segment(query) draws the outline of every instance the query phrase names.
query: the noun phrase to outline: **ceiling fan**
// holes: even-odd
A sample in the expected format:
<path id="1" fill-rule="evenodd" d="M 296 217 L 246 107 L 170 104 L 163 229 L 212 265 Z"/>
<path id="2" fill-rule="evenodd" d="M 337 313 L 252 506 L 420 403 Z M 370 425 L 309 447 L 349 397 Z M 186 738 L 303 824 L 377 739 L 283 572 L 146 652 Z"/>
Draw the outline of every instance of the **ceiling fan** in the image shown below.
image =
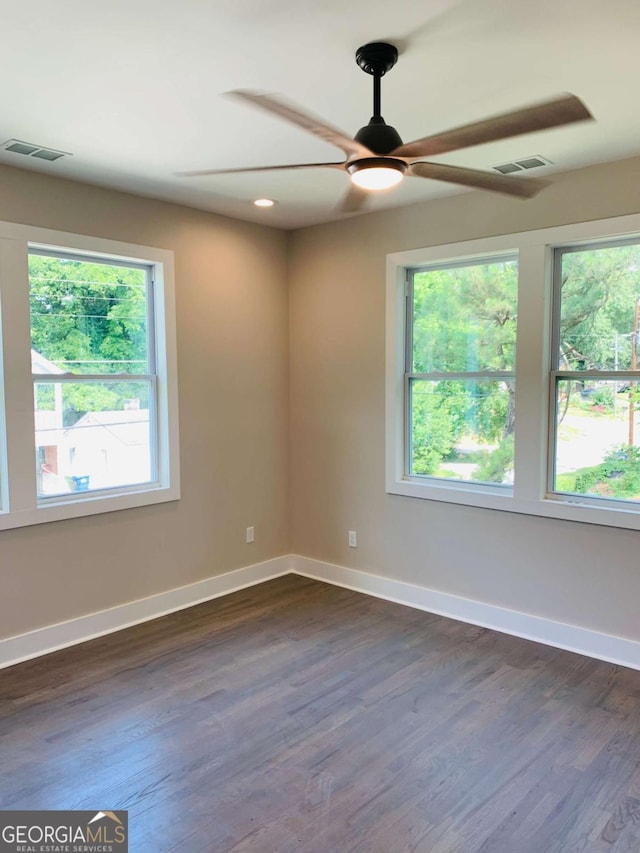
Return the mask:
<path id="1" fill-rule="evenodd" d="M 185 177 L 313 168 L 329 168 L 347 171 L 352 183 L 341 205 L 343 212 L 353 212 L 362 207 L 369 191 L 389 188 L 397 184 L 406 176 L 431 179 L 494 191 L 521 198 L 530 198 L 547 185 L 545 181 L 515 178 L 483 171 L 427 161 L 421 158 L 593 118 L 579 98 L 569 94 L 404 144 L 396 129 L 385 122 L 381 114 L 381 79 L 397 63 L 398 51 L 392 44 L 374 41 L 361 47 L 356 51 L 356 61 L 362 70 L 373 76 L 373 115 L 368 124 L 360 129 L 353 139 L 307 112 L 288 104 L 276 96 L 243 90 L 228 92 L 229 96 L 260 108 L 289 122 L 342 149 L 347 160 L 328 163 L 313 163 L 183 172 L 178 174 Z"/>

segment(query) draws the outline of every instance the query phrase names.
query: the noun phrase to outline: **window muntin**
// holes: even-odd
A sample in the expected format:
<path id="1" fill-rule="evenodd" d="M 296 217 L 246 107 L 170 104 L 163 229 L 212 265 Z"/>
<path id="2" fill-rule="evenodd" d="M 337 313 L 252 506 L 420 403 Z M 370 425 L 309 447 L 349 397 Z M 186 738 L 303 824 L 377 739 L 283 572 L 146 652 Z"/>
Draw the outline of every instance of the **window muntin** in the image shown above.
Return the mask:
<path id="1" fill-rule="evenodd" d="M 79 498 L 96 491 L 150 484 L 157 480 L 155 401 L 156 376 L 151 373 L 155 360 L 153 327 L 151 269 L 148 265 L 124 264 L 97 257 L 88 258 L 32 251 L 29 256 L 30 316 L 35 412 L 36 469 L 38 498 L 43 501 L 71 494 Z"/>
<path id="2" fill-rule="evenodd" d="M 552 360 L 557 368 L 551 372 L 552 418 L 550 438 L 549 489 L 555 495 L 575 495 L 596 503 L 640 502 L 640 406 L 638 356 L 640 313 L 640 240 L 556 248 L 554 262 L 555 315 Z"/>
<path id="3" fill-rule="evenodd" d="M 406 361 L 405 369 L 407 440 L 406 475 L 507 487 L 514 481 L 513 435 L 515 428 L 515 350 L 518 268 L 517 256 L 511 255 L 408 270 Z"/>

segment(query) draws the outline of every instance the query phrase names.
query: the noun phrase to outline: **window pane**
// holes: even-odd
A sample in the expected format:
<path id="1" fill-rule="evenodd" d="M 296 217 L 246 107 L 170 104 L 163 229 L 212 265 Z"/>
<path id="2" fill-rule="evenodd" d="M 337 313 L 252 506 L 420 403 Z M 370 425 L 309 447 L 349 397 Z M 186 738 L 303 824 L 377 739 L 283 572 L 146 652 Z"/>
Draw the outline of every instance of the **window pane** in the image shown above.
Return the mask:
<path id="1" fill-rule="evenodd" d="M 635 369 L 633 340 L 638 337 L 638 301 L 640 297 L 640 245 L 625 245 L 561 253 L 560 283 L 561 291 L 561 313 L 558 366 L 560 370 L 596 369 L 610 371 L 618 369 Z"/>
<path id="2" fill-rule="evenodd" d="M 39 497 L 145 483 L 156 479 L 152 459 L 149 408 L 152 391 L 150 382 L 89 382 L 83 383 L 34 383 L 35 404 L 36 454 Z"/>
<path id="3" fill-rule="evenodd" d="M 554 491 L 636 501 L 640 500 L 640 384 L 626 380 L 588 381 L 583 383 L 574 380 L 560 379 L 557 384 L 557 430 Z"/>
<path id="4" fill-rule="evenodd" d="M 416 271 L 413 276 L 413 340 L 411 373 L 501 370 L 511 371 L 515 369 L 515 340 L 516 334 L 518 259 L 510 258 L 443 269 Z"/>
<path id="5" fill-rule="evenodd" d="M 147 306 L 147 274 L 145 269 L 35 254 L 29 254 L 32 360 L 34 373 L 50 373 L 71 372 L 80 374 L 149 373 Z"/>
<path id="6" fill-rule="evenodd" d="M 411 452 L 410 474 L 469 481 L 508 484 L 513 482 L 514 380 L 452 381 L 435 381 L 410 379 Z"/>

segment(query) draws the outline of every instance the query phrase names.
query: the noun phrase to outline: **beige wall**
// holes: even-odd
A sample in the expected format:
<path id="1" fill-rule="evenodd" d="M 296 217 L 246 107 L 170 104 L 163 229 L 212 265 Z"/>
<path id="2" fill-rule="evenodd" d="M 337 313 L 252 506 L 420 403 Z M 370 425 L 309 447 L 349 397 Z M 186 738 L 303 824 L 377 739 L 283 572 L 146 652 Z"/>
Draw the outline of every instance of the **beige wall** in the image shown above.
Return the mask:
<path id="1" fill-rule="evenodd" d="M 484 193 L 467 193 L 433 202 L 286 234 L 172 205 L 6 168 L 0 169 L 0 219 L 172 249 L 175 253 L 182 480 L 182 500 L 173 503 L 0 532 L 0 638 L 140 598 L 291 551 L 609 633 L 640 640 L 638 533 L 385 495 L 384 488 L 384 350 L 385 254 L 423 246 L 640 211 L 640 158 L 565 174 L 537 199 L 523 204 Z M 358 530 L 359 548 L 347 548 L 347 529 Z M 256 525 L 256 543 L 244 544 L 245 526 Z"/>
<path id="2" fill-rule="evenodd" d="M 170 249 L 175 252 L 182 489 L 182 499 L 177 502 L 0 532 L 0 638 L 154 594 L 288 552 L 287 520 L 288 316 L 286 234 L 181 207 L 2 167 L 0 171 L 0 219 Z M 245 545 L 245 527 L 255 525 L 256 543 Z"/>
<path id="3" fill-rule="evenodd" d="M 639 212 L 640 158 L 563 174 L 538 198 L 525 203 L 477 192 L 299 231 L 292 236 L 290 256 L 291 532 L 293 552 L 407 581 L 450 593 L 633 639 L 640 640 L 638 608 L 640 597 L 640 534 L 636 532 L 472 508 L 384 494 L 385 254 L 394 252 L 480 237 Z M 358 530 L 358 549 L 347 548 L 347 529 Z"/>

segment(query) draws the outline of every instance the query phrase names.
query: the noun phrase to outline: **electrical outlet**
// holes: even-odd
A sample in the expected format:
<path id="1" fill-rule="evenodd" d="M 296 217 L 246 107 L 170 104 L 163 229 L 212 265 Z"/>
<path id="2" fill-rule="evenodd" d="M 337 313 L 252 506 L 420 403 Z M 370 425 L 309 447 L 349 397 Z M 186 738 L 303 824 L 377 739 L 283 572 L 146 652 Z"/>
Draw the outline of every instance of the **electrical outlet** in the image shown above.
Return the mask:
<path id="1" fill-rule="evenodd" d="M 246 543 L 250 543 L 254 542 L 255 538 L 255 531 L 253 526 L 249 526 L 246 530 Z"/>
<path id="2" fill-rule="evenodd" d="M 357 547 L 357 532 L 352 530 L 351 529 L 348 533 L 348 541 L 349 547 L 353 547 L 353 548 Z"/>

